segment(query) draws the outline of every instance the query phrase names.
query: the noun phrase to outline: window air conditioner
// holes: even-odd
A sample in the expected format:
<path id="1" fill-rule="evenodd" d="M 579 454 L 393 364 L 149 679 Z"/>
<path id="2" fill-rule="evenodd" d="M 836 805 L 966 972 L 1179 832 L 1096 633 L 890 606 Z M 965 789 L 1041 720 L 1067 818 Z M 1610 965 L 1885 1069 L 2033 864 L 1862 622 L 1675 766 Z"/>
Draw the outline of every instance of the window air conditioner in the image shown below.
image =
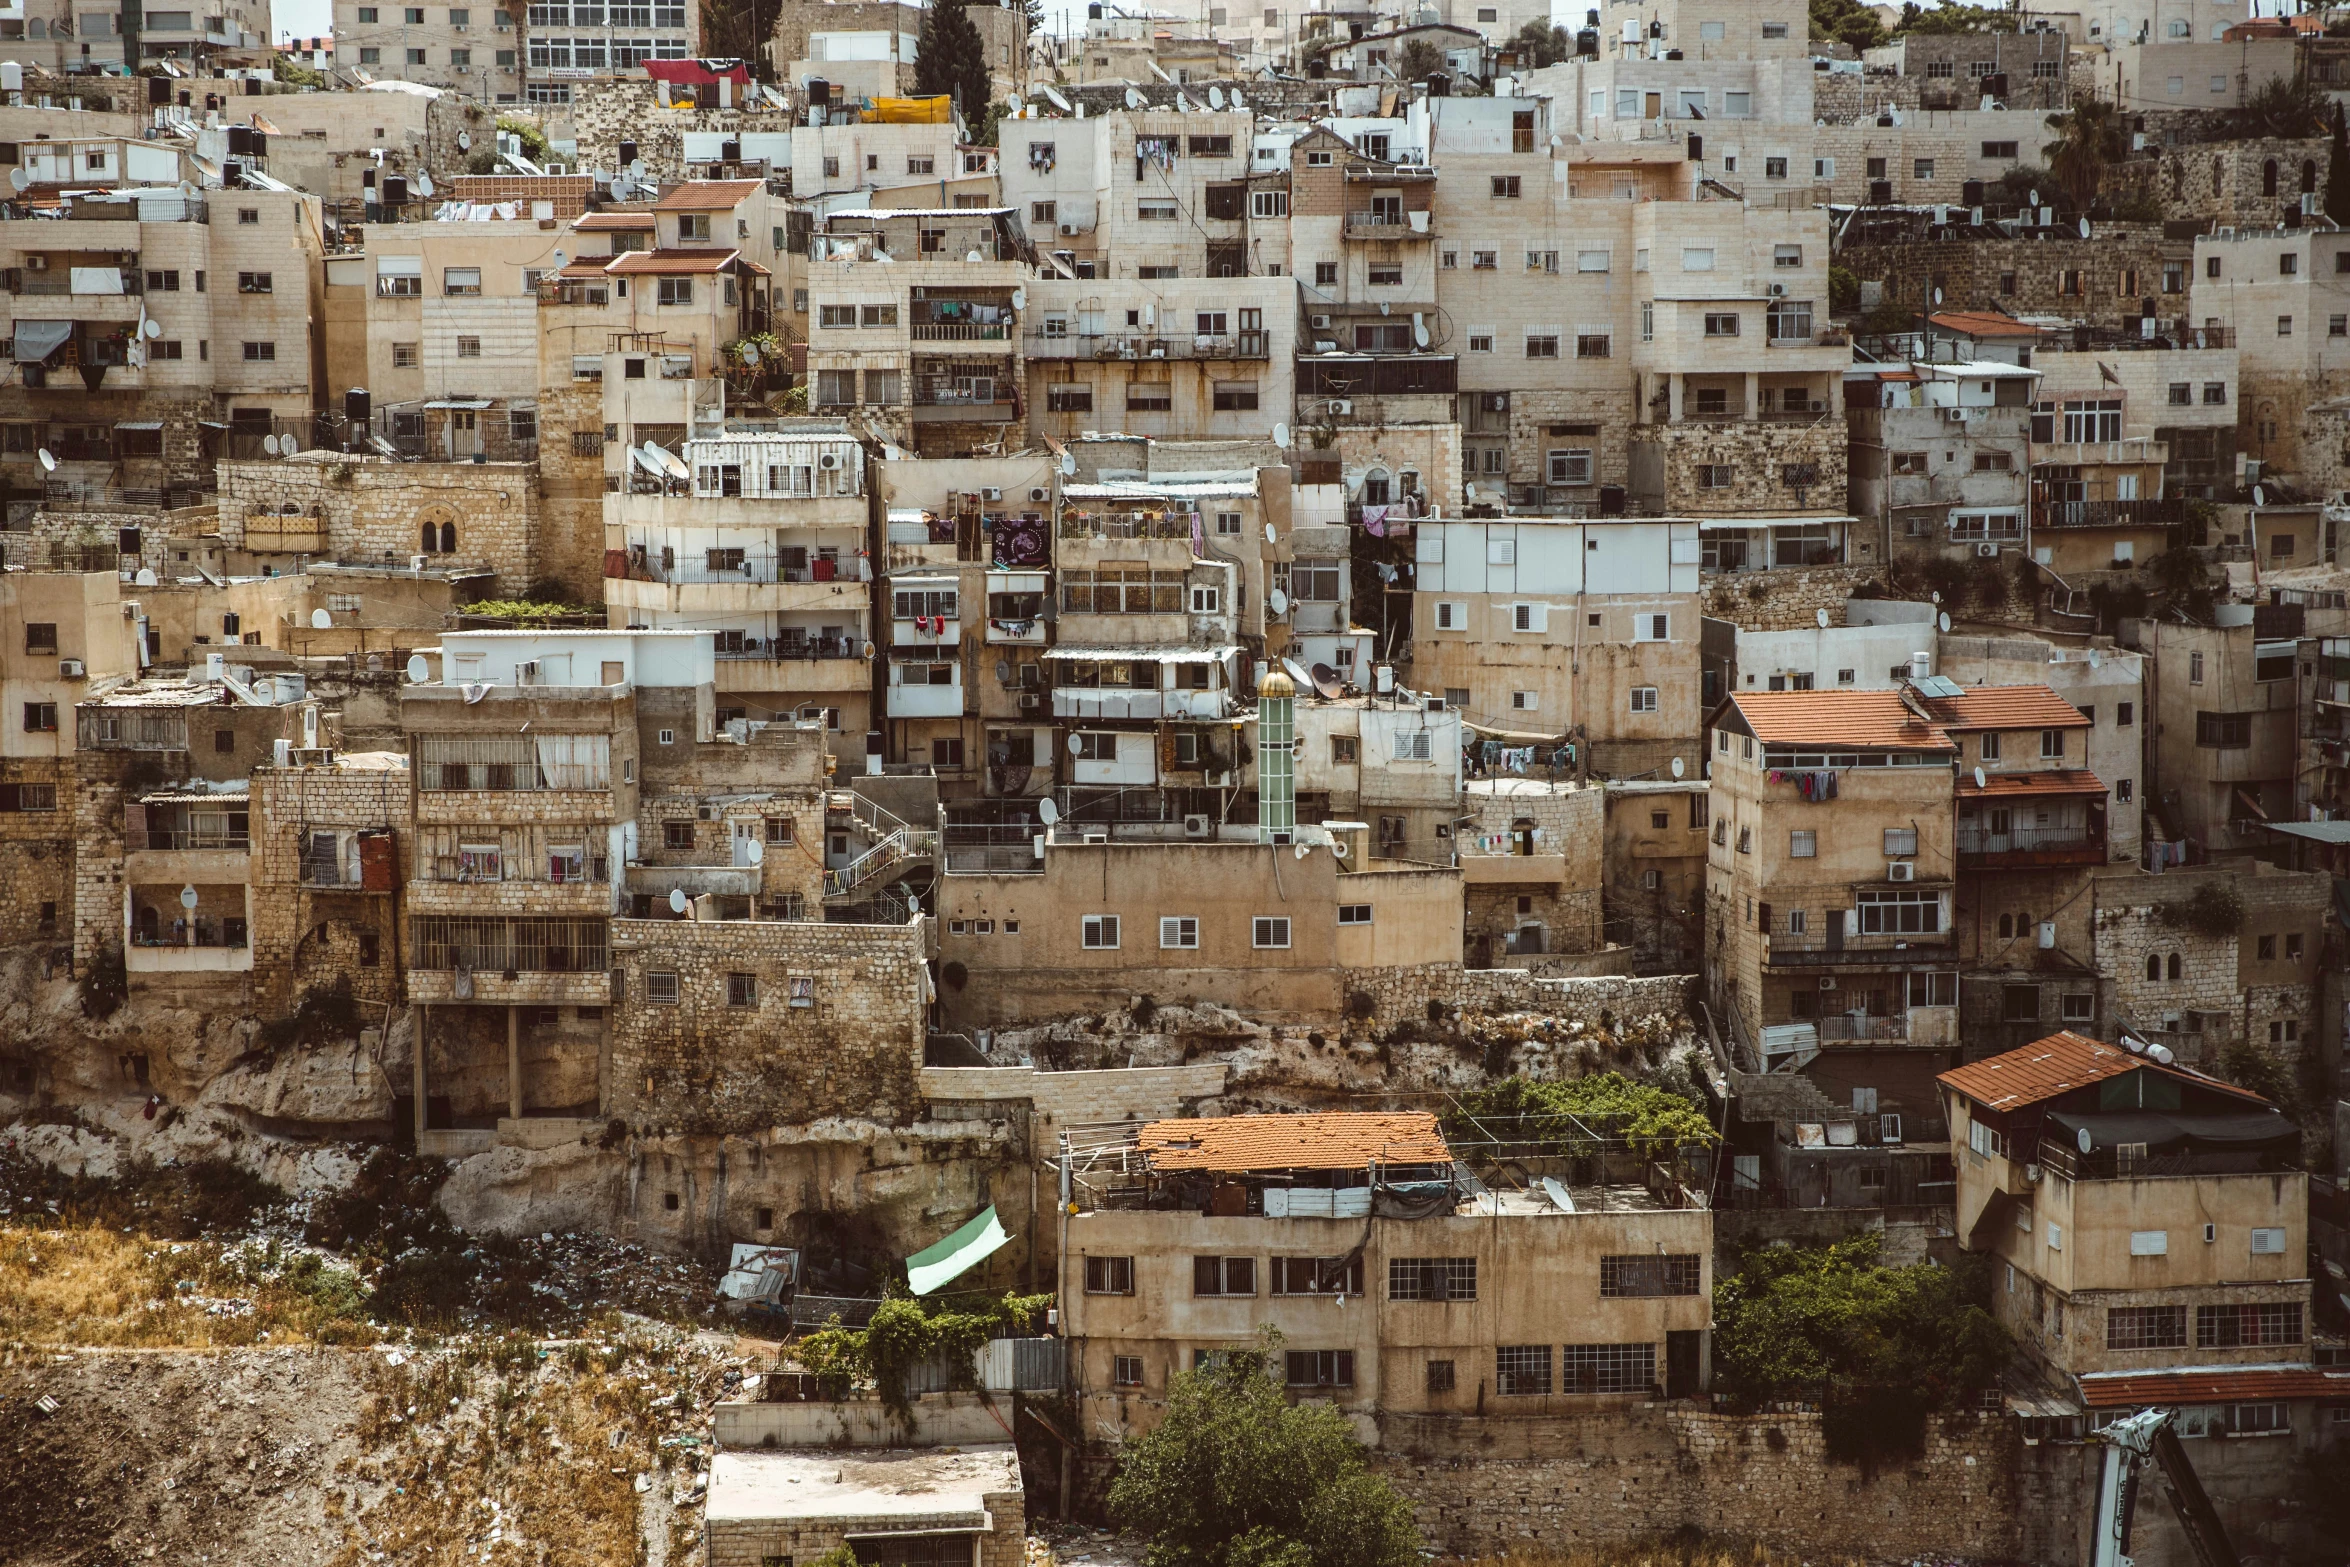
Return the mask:
<path id="1" fill-rule="evenodd" d="M 1819 988 L 1823 991 L 1835 991 L 1838 987 L 1838 981 L 1835 975 L 1824 975 L 1820 977 Z"/>
<path id="2" fill-rule="evenodd" d="M 1060 227 L 1060 232 L 1063 237 L 1076 237 L 1080 231 L 1076 225 L 1069 223 L 1063 223 Z"/>
<path id="3" fill-rule="evenodd" d="M 537 660 L 522 662 L 516 666 L 517 684 L 535 684 L 541 667 Z"/>
<path id="4" fill-rule="evenodd" d="M 1049 489 L 1044 486 L 1032 486 L 1029 491 L 1029 500 L 1033 503 L 1044 503 L 1049 497 Z"/>
<path id="5" fill-rule="evenodd" d="M 829 471 L 837 469 L 840 465 L 840 459 L 836 453 L 827 452 L 819 455 L 818 468 Z"/>
<path id="6" fill-rule="evenodd" d="M 1352 401 L 1347 399 L 1333 399 L 1328 402 L 1327 406 L 1330 413 L 1338 415 L 1352 414 Z"/>
<path id="7" fill-rule="evenodd" d="M 1189 814 L 1184 817 L 1184 833 L 1187 838 L 1208 838 L 1212 830 L 1211 818 L 1205 814 Z"/>
<path id="8" fill-rule="evenodd" d="M 1915 863 L 1908 861 L 1895 861 L 1888 864 L 1887 871 L 1889 881 L 1896 883 L 1908 883 L 1914 881 L 1915 871 Z"/>
<path id="9" fill-rule="evenodd" d="M 1981 542 L 1976 545 L 1976 554 L 1978 558 L 1995 559 L 1999 553 L 1999 548 L 1996 543 L 1988 542 Z"/>
<path id="10" fill-rule="evenodd" d="M 49 266 L 49 258 L 44 254 L 35 253 L 24 256 L 23 266 L 25 270 L 38 272 L 47 270 Z"/>
<path id="11" fill-rule="evenodd" d="M 988 501 L 1001 502 L 1003 498 L 1003 493 L 1001 489 L 996 487 L 984 487 L 980 493 L 982 499 Z"/>
<path id="12" fill-rule="evenodd" d="M 1035 692 L 1023 692 L 1019 698 L 1019 708 L 1023 711 L 1035 711 L 1040 709 L 1042 704 L 1042 694 Z"/>
<path id="13" fill-rule="evenodd" d="M 1317 330 L 1328 330 L 1331 324 L 1331 317 L 1327 314 L 1315 314 L 1310 317 L 1310 325 Z M 28 265 L 30 265 L 34 258 L 28 258 Z"/>
<path id="14" fill-rule="evenodd" d="M 74 658 L 61 658 L 59 662 L 59 678 L 66 680 L 79 680 L 86 678 L 86 667 L 83 660 Z"/>

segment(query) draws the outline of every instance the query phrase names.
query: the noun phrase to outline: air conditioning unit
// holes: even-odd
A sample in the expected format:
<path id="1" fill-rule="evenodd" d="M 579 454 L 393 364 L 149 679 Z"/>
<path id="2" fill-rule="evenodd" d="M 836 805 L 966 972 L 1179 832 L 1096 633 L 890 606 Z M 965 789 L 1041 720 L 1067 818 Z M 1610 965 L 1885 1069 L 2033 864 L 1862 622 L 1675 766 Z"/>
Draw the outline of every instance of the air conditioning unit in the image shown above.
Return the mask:
<path id="1" fill-rule="evenodd" d="M 1310 323 L 1313 328 L 1319 330 L 1328 330 L 1331 325 L 1331 317 L 1327 314 L 1315 314 L 1310 317 Z M 28 266 L 32 260 L 38 258 L 28 258 Z"/>
<path id="2" fill-rule="evenodd" d="M 1327 405 L 1328 411 L 1335 415 L 1347 415 L 1352 413 L 1353 409 L 1352 401 L 1348 399 L 1331 399 Z"/>
<path id="3" fill-rule="evenodd" d="M 1822 975 L 1819 982 L 1819 988 L 1823 991 L 1833 992 L 1838 989 L 1838 981 L 1835 975 Z"/>
<path id="4" fill-rule="evenodd" d="M 1995 559 L 2000 553 L 1998 544 L 1990 542 L 1981 542 L 1976 545 L 1976 554 L 1978 558 Z"/>
<path id="5" fill-rule="evenodd" d="M 1442 696 L 1430 695 L 1425 700 L 1425 711 L 1440 712 L 1446 709 L 1446 700 Z"/>
<path id="6" fill-rule="evenodd" d="M 1773 282 L 1767 285 L 1767 291 L 1768 297 L 1778 298 L 1785 297 L 1786 287 L 1784 283 L 1778 282 Z"/>
<path id="7" fill-rule="evenodd" d="M 1001 502 L 1003 498 L 1003 491 L 997 487 L 984 487 L 980 493 L 982 499 L 986 501 Z"/>
<path id="8" fill-rule="evenodd" d="M 1038 711 L 1042 705 L 1042 694 L 1037 692 L 1025 692 L 1020 694 L 1018 704 L 1021 711 Z"/>
<path id="9" fill-rule="evenodd" d="M 1085 830 L 1082 834 L 1082 843 L 1089 845 L 1106 845 L 1109 840 L 1109 835 L 1107 831 Z"/>
<path id="10" fill-rule="evenodd" d="M 1908 861 L 1895 861 L 1888 864 L 1887 873 L 1889 882 L 1898 883 L 1908 883 L 1915 880 L 1915 863 Z"/>
<path id="11" fill-rule="evenodd" d="M 2024 1175 L 2027 1184 L 2036 1184 L 2040 1182 L 2042 1175 L 2042 1166 L 2036 1163 L 2032 1163 L 2025 1166 Z"/>
<path id="12" fill-rule="evenodd" d="M 49 270 L 49 258 L 44 254 L 35 253 L 24 256 L 23 266 L 25 270 L 37 272 Z"/>
<path id="13" fill-rule="evenodd" d="M 1211 818 L 1205 814 L 1189 814 L 1184 817 L 1184 833 L 1187 838 L 1203 839 L 1209 837 L 1212 831 Z"/>
<path id="14" fill-rule="evenodd" d="M 840 458 L 836 453 L 826 452 L 819 455 L 818 468 L 825 470 L 837 470 L 840 465 Z"/>
<path id="15" fill-rule="evenodd" d="M 1033 503 L 1045 503 L 1049 497 L 1049 489 L 1045 486 L 1032 486 L 1029 491 L 1029 500 Z"/>
<path id="16" fill-rule="evenodd" d="M 86 667 L 83 660 L 74 658 L 61 658 L 59 662 L 59 678 L 65 680 L 80 680 L 86 678 Z"/>
<path id="17" fill-rule="evenodd" d="M 517 684 L 527 685 L 536 683 L 540 672 L 540 665 L 537 660 L 522 662 L 516 666 Z"/>
<path id="18" fill-rule="evenodd" d="M 1074 224 L 1065 223 L 1060 226 L 1060 234 L 1064 237 L 1076 237 L 1081 230 Z"/>

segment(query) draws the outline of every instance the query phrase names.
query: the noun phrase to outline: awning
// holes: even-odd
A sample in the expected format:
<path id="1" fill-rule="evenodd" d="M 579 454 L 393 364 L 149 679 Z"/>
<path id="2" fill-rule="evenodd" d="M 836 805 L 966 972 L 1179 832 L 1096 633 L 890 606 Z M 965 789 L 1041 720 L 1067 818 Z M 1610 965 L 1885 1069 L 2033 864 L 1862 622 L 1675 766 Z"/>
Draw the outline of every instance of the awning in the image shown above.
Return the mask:
<path id="1" fill-rule="evenodd" d="M 379 255 L 376 259 L 376 272 L 379 277 L 422 277 L 422 256 Z"/>
<path id="2" fill-rule="evenodd" d="M 490 400 L 438 400 L 426 402 L 423 406 L 429 410 L 465 410 L 474 411 L 490 409 L 493 405 Z"/>
<path id="3" fill-rule="evenodd" d="M 2262 824 L 2270 831 L 2324 844 L 2350 844 L 2350 819 L 2320 822 L 2272 822 Z"/>
<path id="4" fill-rule="evenodd" d="M 161 421 L 117 421 L 112 428 L 118 431 L 160 431 L 165 427 Z"/>
<path id="5" fill-rule="evenodd" d="M 915 1296 L 927 1295 L 957 1278 L 1010 1242 L 1010 1237 L 1001 1223 L 994 1205 L 938 1243 L 906 1259 L 910 1290 Z"/>
<path id="6" fill-rule="evenodd" d="M 2147 1371 L 2084 1373 L 2077 1378 L 2085 1404 L 2091 1409 L 2154 1405 L 2163 1407 L 2218 1402 L 2312 1398 L 2335 1399 L 2350 1397 L 2350 1377 L 2296 1363 L 2253 1366 L 2213 1366 L 2170 1368 Z"/>
<path id="7" fill-rule="evenodd" d="M 122 269 L 116 267 L 90 267 L 77 266 L 69 268 L 69 287 L 72 295 L 123 295 L 126 291 Z"/>
<path id="8" fill-rule="evenodd" d="M 1180 664 L 1201 663 L 1222 663 L 1243 651 L 1237 646 L 1213 648 L 1169 648 L 1136 646 L 1132 647 L 1056 647 L 1045 650 L 1044 657 L 1054 660 L 1089 662 L 1116 662 L 1139 661 Z"/>
<path id="9" fill-rule="evenodd" d="M 73 321 L 19 319 L 13 324 L 14 356 L 18 363 L 42 363 L 52 356 L 73 336 Z"/>
<path id="10" fill-rule="evenodd" d="M 2074 769 L 2020 774 L 1987 775 L 1984 785 L 1978 788 L 1970 775 L 1961 776 L 1955 792 L 1961 800 L 1969 800 L 2076 795 L 2103 799 L 2108 793 L 2107 786 L 2091 771 Z"/>

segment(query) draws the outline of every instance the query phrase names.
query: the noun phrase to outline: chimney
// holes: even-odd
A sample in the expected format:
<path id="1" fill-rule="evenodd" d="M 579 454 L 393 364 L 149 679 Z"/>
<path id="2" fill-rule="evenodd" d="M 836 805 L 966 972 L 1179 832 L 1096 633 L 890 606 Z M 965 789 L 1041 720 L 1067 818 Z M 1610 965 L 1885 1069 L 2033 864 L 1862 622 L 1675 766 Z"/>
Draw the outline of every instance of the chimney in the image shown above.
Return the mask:
<path id="1" fill-rule="evenodd" d="M 1258 742 L 1258 784 L 1260 841 L 1271 845 L 1292 843 L 1296 824 L 1294 734 L 1295 684 L 1287 675 L 1275 668 L 1259 683 Z"/>

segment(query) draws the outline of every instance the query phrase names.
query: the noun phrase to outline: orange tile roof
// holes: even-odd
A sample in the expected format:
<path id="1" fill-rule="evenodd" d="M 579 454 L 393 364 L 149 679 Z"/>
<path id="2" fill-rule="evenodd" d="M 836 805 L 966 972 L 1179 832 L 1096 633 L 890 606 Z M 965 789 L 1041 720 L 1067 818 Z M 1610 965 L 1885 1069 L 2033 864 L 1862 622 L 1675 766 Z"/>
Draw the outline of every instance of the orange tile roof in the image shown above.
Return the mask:
<path id="1" fill-rule="evenodd" d="M 2008 316 L 1992 311 L 1937 312 L 1928 317 L 1931 324 L 1950 331 L 1977 338 L 2036 338 L 2040 335 L 2038 329 Z"/>
<path id="2" fill-rule="evenodd" d="M 617 276 L 650 275 L 713 274 L 724 270 L 739 254 L 732 250 L 662 249 L 651 251 L 629 251 L 617 256 L 604 270 L 607 274 Z"/>
<path id="3" fill-rule="evenodd" d="M 2350 1375 L 2324 1372 L 2314 1367 L 2270 1366 L 2266 1367 L 2206 1367 L 2112 1373 L 2089 1373 L 2079 1378 L 2083 1404 L 2092 1409 L 2147 1405 L 2170 1406 L 2231 1401 L 2309 1398 L 2350 1399 Z"/>
<path id="4" fill-rule="evenodd" d="M 2104 797 L 2108 792 L 2107 786 L 2092 772 L 2084 769 L 2062 769 L 2018 774 L 1987 774 L 1984 787 L 1976 788 L 1971 772 L 1962 772 L 1957 784 L 1957 794 L 1961 800 L 1992 800 L 2008 798 L 2074 795 Z"/>
<path id="5" fill-rule="evenodd" d="M 1362 1169 L 1374 1162 L 1417 1165 L 1449 1163 L 1452 1157 L 1431 1113 L 1340 1112 L 1296 1115 L 1261 1115 L 1156 1121 L 1140 1129 L 1139 1145 L 1154 1170 L 1226 1172 L 1292 1169 Z"/>
<path id="6" fill-rule="evenodd" d="M 657 226 L 650 211 L 606 211 L 585 213 L 574 221 L 573 228 L 581 232 L 649 232 Z"/>
<path id="7" fill-rule="evenodd" d="M 1927 706 L 1951 730 L 2009 730 L 2090 727 L 2090 719 L 2044 684 L 2022 684 L 2018 685 L 1969 687 L 1956 697 L 1921 697 Z"/>
<path id="8" fill-rule="evenodd" d="M 763 189 L 763 181 L 756 179 L 688 181 L 662 196 L 654 205 L 654 211 L 700 211 L 730 209 L 750 195 Z"/>
<path id="9" fill-rule="evenodd" d="M 2066 1030 L 2017 1049 L 1941 1073 L 1937 1080 L 1992 1111 L 2008 1112 L 2060 1096 L 2075 1089 L 2138 1070 L 2154 1071 L 2266 1106 L 2270 1103 L 2259 1095 L 2177 1065 L 2167 1066 L 2110 1044 Z"/>
<path id="10" fill-rule="evenodd" d="M 1956 749 L 1939 724 L 1925 722 L 1907 707 L 1897 691 L 1747 692 L 1730 699 L 1751 730 L 1766 744 L 1947 751 Z"/>

